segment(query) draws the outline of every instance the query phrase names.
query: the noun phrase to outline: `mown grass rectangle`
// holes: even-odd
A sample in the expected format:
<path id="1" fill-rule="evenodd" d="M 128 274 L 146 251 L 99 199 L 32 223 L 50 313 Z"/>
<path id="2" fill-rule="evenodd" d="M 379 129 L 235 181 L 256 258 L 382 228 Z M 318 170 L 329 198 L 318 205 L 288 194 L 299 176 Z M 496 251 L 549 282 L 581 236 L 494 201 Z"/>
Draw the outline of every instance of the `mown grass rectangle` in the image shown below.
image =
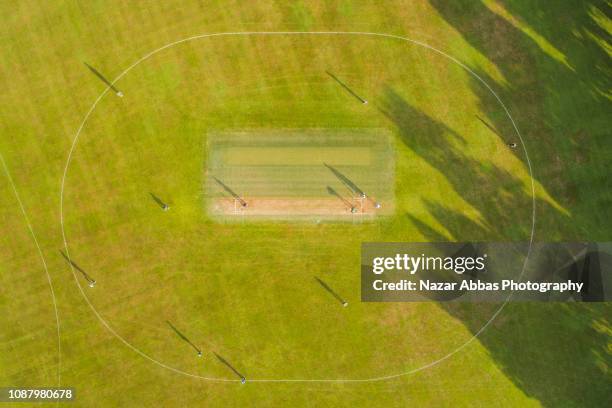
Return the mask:
<path id="1" fill-rule="evenodd" d="M 367 166 L 371 164 L 372 156 L 370 150 L 364 147 L 237 147 L 235 148 L 227 148 L 222 154 L 224 163 L 231 166 L 319 166 L 325 162 L 332 162 L 337 165 L 360 166 Z"/>
<path id="2" fill-rule="evenodd" d="M 246 200 L 253 198 L 286 198 L 290 200 L 312 199 L 353 200 L 362 193 L 377 200 L 386 200 L 385 208 L 391 208 L 394 183 L 394 157 L 390 133 L 380 129 L 300 129 L 270 130 L 255 130 L 213 133 L 209 135 L 208 146 L 207 192 L 212 202 L 221 199 L 233 200 L 232 192 Z M 219 212 L 212 205 L 212 214 Z M 333 189 L 337 194 L 329 194 Z"/>

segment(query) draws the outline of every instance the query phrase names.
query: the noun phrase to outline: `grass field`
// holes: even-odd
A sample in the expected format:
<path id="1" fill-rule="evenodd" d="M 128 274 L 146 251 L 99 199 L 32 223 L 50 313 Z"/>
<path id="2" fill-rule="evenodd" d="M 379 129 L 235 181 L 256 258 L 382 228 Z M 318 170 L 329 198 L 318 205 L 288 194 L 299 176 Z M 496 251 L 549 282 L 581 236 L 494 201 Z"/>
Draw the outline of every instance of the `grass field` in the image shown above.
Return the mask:
<path id="1" fill-rule="evenodd" d="M 0 260 L 0 386 L 68 386 L 77 388 L 77 406 L 605 406 L 610 402 L 612 329 L 610 304 L 510 304 L 484 333 L 456 354 L 427 369 L 383 381 L 345 382 L 294 381 L 333 379 L 365 380 L 414 371 L 448 355 L 473 337 L 499 305 L 450 305 L 430 303 L 359 303 L 359 245 L 365 241 L 527 241 L 532 234 L 532 186 L 535 193 L 536 241 L 610 240 L 612 229 L 606 215 L 612 202 L 610 180 L 610 6 L 604 1 L 389 1 L 384 4 L 341 0 L 328 2 L 157 2 L 129 5 L 124 2 L 22 2 L 0 4 L 5 21 L 0 31 L 2 121 L 0 125 L 2 240 Z M 367 185 L 393 197 L 393 213 L 362 224 L 289 222 L 225 223 L 212 218 L 206 209 L 215 187 L 207 173 L 215 164 L 210 139 L 246 128 L 247 142 L 222 153 L 221 162 L 235 165 L 309 169 L 330 157 L 347 175 L 371 159 L 372 150 L 353 141 L 323 148 L 305 143 L 287 152 L 288 141 L 264 141 L 270 129 L 324 129 L 330 133 L 379 129 L 391 135 L 393 174 L 382 180 L 379 170 L 362 173 Z M 395 38 L 363 34 L 262 34 L 197 37 L 156 52 L 132 67 L 140 58 L 165 45 L 202 33 L 316 31 L 388 33 L 426 43 L 459 59 L 465 67 L 431 49 Z M 95 67 L 110 80 L 125 72 L 115 85 L 125 96 L 107 91 L 77 134 L 90 107 L 106 87 L 82 62 Z M 92 289 L 58 252 L 64 249 L 64 233 L 71 259 L 97 282 Z M 503 99 L 522 134 L 530 161 L 501 105 L 480 78 Z M 313 197 L 310 174 L 288 196 Z M 344 309 L 314 278 L 321 279 L 350 303 Z M 204 352 L 202 358 L 168 326 L 168 321 Z M 331 71 L 369 104 L 364 104 L 325 73 Z M 218 353 L 250 381 L 245 384 L 212 353 Z M 320 165 L 313 174 L 322 184 L 335 178 Z M 162 212 L 150 192 L 167 202 L 171 210 Z M 508 142 L 519 142 L 520 149 L 508 149 Z M 272 169 L 262 180 L 278 177 Z"/>

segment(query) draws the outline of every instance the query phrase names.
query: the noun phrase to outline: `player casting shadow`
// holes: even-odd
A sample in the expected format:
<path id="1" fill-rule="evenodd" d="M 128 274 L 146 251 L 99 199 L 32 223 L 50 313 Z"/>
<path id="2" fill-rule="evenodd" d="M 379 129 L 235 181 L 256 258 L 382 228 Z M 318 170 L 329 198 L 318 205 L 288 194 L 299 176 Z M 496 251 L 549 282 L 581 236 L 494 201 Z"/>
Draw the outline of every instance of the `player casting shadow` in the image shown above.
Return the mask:
<path id="1" fill-rule="evenodd" d="M 327 190 L 329 194 L 334 196 L 341 200 L 345 206 L 346 205 L 353 214 L 356 210 L 356 207 L 352 205 L 352 203 L 340 195 L 336 190 L 329 186 L 327 186 Z"/>
<path id="2" fill-rule="evenodd" d="M 93 287 L 94 286 L 96 281 L 90 276 L 78 265 L 72 260 L 61 250 L 59 250 L 60 253 L 65 260 L 75 269 L 80 272 L 91 287 Z"/>
<path id="3" fill-rule="evenodd" d="M 317 277 L 315 275 L 314 279 L 327 291 L 342 304 L 345 308 L 348 304 L 348 302 L 346 301 L 340 296 L 329 286 L 323 281 Z"/>
<path id="4" fill-rule="evenodd" d="M 213 352 L 213 353 L 221 363 L 222 363 L 235 373 L 240 379 L 242 383 L 246 383 L 246 377 L 237 370 L 226 360 L 225 359 L 215 352 Z"/>
<path id="5" fill-rule="evenodd" d="M 118 96 L 122 97 L 123 93 L 119 90 L 97 70 L 85 62 L 84 61 L 84 65 L 95 75 L 103 82 L 115 92 Z"/>
<path id="6" fill-rule="evenodd" d="M 477 115 L 475 115 L 478 120 L 482 123 L 490 130 L 501 139 L 504 140 L 504 139 L 498 131 L 489 123 Z"/>
<path id="7" fill-rule="evenodd" d="M 365 192 L 358 187 L 355 183 L 338 170 L 331 166 L 326 163 L 323 163 L 325 167 L 327 167 L 346 187 L 355 194 L 364 199 L 366 196 Z"/>
<path id="8" fill-rule="evenodd" d="M 151 192 L 149 193 L 153 200 L 159 205 L 162 210 L 167 211 L 169 208 L 169 206 L 157 196 L 153 193 Z"/>
<path id="9" fill-rule="evenodd" d="M 202 351 L 193 343 L 182 333 L 171 323 L 171 322 L 167 321 L 166 322 L 169 326 L 179 337 L 190 345 L 196 351 L 198 356 L 201 357 L 202 355 Z"/>
<path id="10" fill-rule="evenodd" d="M 366 100 L 361 97 L 344 83 L 333 74 L 328 71 L 324 71 L 332 78 L 348 92 L 363 104 L 368 104 L 367 100 Z"/>
<path id="11" fill-rule="evenodd" d="M 246 207 L 247 205 L 246 201 L 245 201 L 234 191 L 220 180 L 217 178 L 213 176 L 213 179 L 227 192 L 235 199 L 242 205 L 240 206 Z"/>

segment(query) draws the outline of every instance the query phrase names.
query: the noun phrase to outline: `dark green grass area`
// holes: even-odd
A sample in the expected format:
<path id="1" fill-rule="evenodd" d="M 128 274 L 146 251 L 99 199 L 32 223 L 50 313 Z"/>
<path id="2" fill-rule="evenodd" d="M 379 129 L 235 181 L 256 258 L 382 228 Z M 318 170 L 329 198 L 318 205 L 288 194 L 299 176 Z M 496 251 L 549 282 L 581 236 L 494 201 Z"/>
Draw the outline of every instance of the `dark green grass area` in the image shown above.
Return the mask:
<path id="1" fill-rule="evenodd" d="M 531 163 L 536 200 L 536 241 L 609 240 L 612 231 L 606 217 L 611 203 L 609 173 L 610 8 L 606 2 L 483 1 L 388 1 L 384 5 L 343 0 L 327 2 L 159 2 L 137 6 L 124 3 L 8 3 L 0 7 L 6 18 L 0 30 L 1 84 L 0 148 L 39 242 L 54 285 L 61 326 L 61 384 L 77 388 L 77 406 L 603 406 L 610 400 L 611 304 L 510 304 L 480 337 L 451 358 L 418 373 L 388 381 L 361 383 L 211 383 L 160 367 L 126 346 L 102 325 L 81 296 L 68 265 L 57 250 L 63 248 L 59 217 L 61 177 L 74 134 L 90 105 L 106 86 L 83 62 L 111 80 L 144 54 L 169 42 L 206 32 L 265 31 L 373 31 L 405 35 L 447 51 L 470 67 L 498 93 L 516 119 L 530 156 L 505 145 L 518 139 L 504 111 L 483 84 L 439 54 L 395 39 L 330 35 L 216 37 L 186 42 L 151 56 L 116 83 L 124 98 L 108 92 L 84 126 L 69 169 L 64 192 L 64 224 L 72 260 L 98 282 L 92 291 L 77 272 L 83 290 L 109 327 L 150 357 L 194 375 L 237 380 L 237 376 L 212 353 L 216 353 L 250 379 L 361 379 L 405 372 L 435 361 L 475 335 L 499 305 L 359 304 L 359 246 L 363 241 L 525 241 L 531 236 Z M 363 225 L 286 223 L 219 224 L 207 215 L 208 134 L 237 130 L 308 129 L 383 129 L 393 137 L 395 171 L 379 188 L 392 186 L 396 208 L 392 216 Z M 53 386 L 57 381 L 57 330 L 47 278 L 6 174 L 0 170 L 0 209 L 3 213 L 0 258 L 0 385 Z M 170 322 L 205 354 L 202 358 L 166 324 Z M 331 72 L 356 94 L 369 100 L 366 106 L 326 73 Z M 350 303 L 345 309 L 315 278 Z M 171 208 L 165 213 L 151 197 L 151 192 Z"/>
<path id="2" fill-rule="evenodd" d="M 610 232 L 603 208 L 612 204 L 612 191 L 609 178 L 604 176 L 612 151 L 609 132 L 611 69 L 609 58 L 610 24 L 610 5 L 603 1 L 566 1 L 552 6 L 544 1 L 513 1 L 489 5 L 479 2 L 447 2 L 434 0 L 430 2 L 450 26 L 457 30 L 462 38 L 497 65 L 508 86 L 501 89 L 500 96 L 509 104 L 518 108 L 514 115 L 525 138 L 533 161 L 537 178 L 555 198 L 571 211 L 571 217 L 565 218 L 560 230 L 558 220 L 550 217 L 548 209 L 541 207 L 538 213 L 540 233 L 550 238 L 604 240 L 610 239 Z M 506 135 L 513 131 L 502 115 L 490 115 L 492 123 Z M 488 81 L 494 79 L 484 71 L 477 69 L 478 74 Z M 555 223 L 563 236 L 555 236 L 551 223 Z M 509 46 L 500 48 L 497 41 L 503 39 Z M 477 91 L 485 101 L 490 98 Z M 490 31 L 482 30 L 483 26 L 490 27 Z M 474 84 L 475 91 L 480 88 L 478 84 Z"/>

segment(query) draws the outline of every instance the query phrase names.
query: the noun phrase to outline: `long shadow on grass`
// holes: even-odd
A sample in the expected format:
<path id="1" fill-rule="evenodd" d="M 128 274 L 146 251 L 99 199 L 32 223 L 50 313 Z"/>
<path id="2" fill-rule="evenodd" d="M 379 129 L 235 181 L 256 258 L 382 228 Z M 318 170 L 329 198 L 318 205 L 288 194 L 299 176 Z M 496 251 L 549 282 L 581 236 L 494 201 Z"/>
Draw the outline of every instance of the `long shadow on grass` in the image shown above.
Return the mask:
<path id="1" fill-rule="evenodd" d="M 244 375 L 237 370 L 234 366 L 221 356 L 215 352 L 213 352 L 213 353 L 219 361 L 227 367 L 235 374 L 239 377 L 242 382 L 245 382 L 246 379 Z"/>
<path id="2" fill-rule="evenodd" d="M 349 304 L 342 297 L 325 282 L 319 278 L 318 277 L 314 277 L 315 280 L 329 293 L 339 302 L 343 305 L 341 306 L 346 306 Z"/>
<path id="3" fill-rule="evenodd" d="M 609 2 L 576 0 L 553 2 L 542 0 L 503 1 L 487 6 L 483 2 L 467 0 L 451 1 L 429 0 L 437 11 L 473 47 L 493 62 L 506 82 L 497 84 L 496 90 L 511 110 L 525 139 L 539 181 L 561 206 L 569 210 L 571 217 L 559 216 L 547 206 L 539 205 L 537 230 L 540 240 L 608 240 L 611 227 L 606 215 L 612 203 L 612 190 L 609 177 L 610 138 L 609 125 L 610 106 L 609 91 L 612 87 L 611 64 L 605 43 L 610 43 L 610 33 L 604 27 L 612 11 Z M 509 377 L 529 395 L 538 399 L 546 406 L 601 406 L 610 404 L 609 355 L 611 305 L 604 304 L 511 304 L 493 330 L 486 333 L 480 339 Z M 487 91 L 474 80 L 473 91 L 479 97 L 488 122 L 505 138 L 514 133 L 512 128 Z M 452 314 L 462 319 L 473 330 L 477 330 L 474 307 L 465 304 L 463 309 L 448 308 Z M 442 206 L 433 209 L 438 220 L 458 218 Z M 495 80 L 477 67 L 471 67 L 488 83 L 495 84 Z"/>
<path id="4" fill-rule="evenodd" d="M 354 208 L 353 204 L 342 196 L 336 190 L 329 186 L 327 186 L 327 192 L 331 195 L 339 199 L 348 209 L 353 210 Z"/>
<path id="5" fill-rule="evenodd" d="M 115 87 L 109 80 L 96 69 L 90 65 L 85 62 L 84 61 L 84 65 L 99 79 L 110 88 L 119 96 L 123 96 L 122 92 Z"/>
<path id="6" fill-rule="evenodd" d="M 334 167 L 331 166 L 326 163 L 323 163 L 325 167 L 329 169 L 334 175 L 340 181 L 353 193 L 351 194 L 357 195 L 361 197 L 365 197 L 365 193 L 349 178 L 341 172 Z"/>
<path id="7" fill-rule="evenodd" d="M 526 240 L 530 237 L 532 213 L 531 196 L 525 192 L 530 190 L 530 185 L 489 160 L 477 160 L 464 153 L 465 139 L 458 133 L 416 109 L 391 88 L 387 88 L 382 103 L 377 107 L 397 128 L 400 138 L 414 152 L 444 175 L 452 187 L 472 209 L 470 216 L 452 211 L 442 203 L 425 201 L 426 206 L 433 215 L 444 218 L 443 225 L 453 236 L 463 240 L 477 240 L 482 239 L 495 240 Z M 557 211 L 541 200 L 537 206 L 545 206 L 551 211 Z"/>
<path id="8" fill-rule="evenodd" d="M 167 204 L 156 195 L 153 193 L 151 192 L 149 193 L 151 197 L 155 202 L 161 209 L 166 210 L 169 208 Z"/>
<path id="9" fill-rule="evenodd" d="M 479 1 L 465 0 L 450 1 L 429 0 L 436 10 L 466 41 L 494 64 L 504 78 L 499 83 L 479 67 L 472 67 L 477 74 L 494 87 L 511 111 L 524 137 L 538 179 L 544 187 L 561 205 L 572 213 L 572 218 L 548 219 L 544 210 L 538 210 L 539 230 L 558 239 L 608 239 L 611 229 L 605 215 L 612 202 L 612 186 L 607 176 L 612 148 L 610 141 L 609 120 L 611 109 L 609 91 L 612 87 L 612 66 L 605 43 L 610 43 L 610 34 L 603 26 L 612 13 L 610 2 L 574 0 L 557 1 L 533 0 L 502 1 L 488 6 Z M 480 97 L 482 111 L 487 116 L 482 118 L 498 131 L 502 138 L 514 137 L 514 129 L 490 94 L 479 82 L 473 80 L 473 92 Z M 518 158 L 525 160 L 521 152 L 517 149 Z"/>
<path id="10" fill-rule="evenodd" d="M 363 104 L 367 104 L 367 101 L 360 96 L 355 92 L 347 85 L 333 74 L 329 71 L 325 71 L 331 78 L 355 98 Z"/>
<path id="11" fill-rule="evenodd" d="M 606 373 L 609 357 L 608 344 L 610 340 L 610 304 L 510 304 L 498 318 L 479 338 L 497 364 L 509 378 L 529 396 L 538 399 L 546 406 L 578 405 L 601 406 L 608 398 L 610 383 Z M 414 152 L 444 175 L 452 187 L 473 210 L 466 213 L 459 212 L 438 201 L 425 200 L 424 204 L 429 213 L 450 233 L 452 240 L 469 241 L 526 241 L 530 235 L 531 221 L 531 198 L 520 179 L 486 160 L 477 161 L 463 153 L 464 138 L 456 132 L 419 111 L 391 89 L 387 89 L 379 109 L 396 127 L 401 140 Z M 450 315 L 461 320 L 472 333 L 477 333 L 500 304 L 459 304 L 441 303 Z M 444 241 L 448 238 L 408 213 L 407 217 L 430 241 Z M 544 201 L 538 200 L 536 204 L 554 220 L 566 217 Z"/>
<path id="12" fill-rule="evenodd" d="M 75 269 L 82 274 L 82 275 L 88 283 L 94 282 L 95 284 L 95 280 L 84 270 L 65 253 L 61 250 L 59 252 L 66 261 L 68 263 Z"/>
<path id="13" fill-rule="evenodd" d="M 191 340 L 174 326 L 170 321 L 166 321 L 166 322 L 170 328 L 174 331 L 176 335 L 188 344 L 195 350 L 199 357 L 203 354 L 202 353 L 201 349 L 194 344 Z"/>
<path id="14" fill-rule="evenodd" d="M 229 194 L 236 200 L 244 207 L 248 206 L 247 205 L 247 204 L 241 196 L 240 196 L 233 190 L 231 188 L 216 177 L 211 177 Z"/>

